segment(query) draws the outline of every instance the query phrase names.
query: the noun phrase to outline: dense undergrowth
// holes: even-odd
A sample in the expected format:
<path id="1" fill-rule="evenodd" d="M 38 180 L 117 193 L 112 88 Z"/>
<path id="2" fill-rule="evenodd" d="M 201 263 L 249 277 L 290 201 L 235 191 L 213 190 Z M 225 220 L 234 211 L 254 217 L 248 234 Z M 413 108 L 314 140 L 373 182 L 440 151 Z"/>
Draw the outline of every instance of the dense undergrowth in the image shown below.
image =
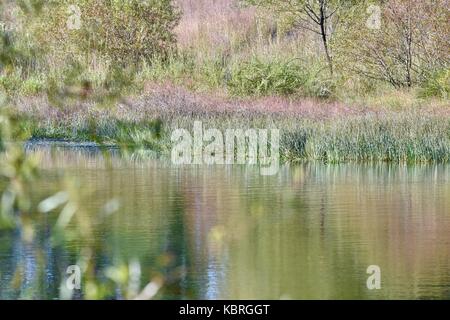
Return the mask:
<path id="1" fill-rule="evenodd" d="M 31 118 L 22 122 L 23 128 L 32 139 L 50 139 L 76 141 L 94 141 L 104 145 L 116 145 L 127 151 L 146 150 L 156 151 L 162 155 L 169 156 L 172 145 L 170 137 L 175 128 L 191 129 L 195 120 L 201 120 L 205 128 L 216 128 L 224 131 L 229 128 L 233 129 L 264 128 L 279 128 L 281 132 L 281 157 L 286 161 L 319 161 L 330 163 L 361 161 L 403 163 L 421 163 L 432 162 L 447 163 L 450 159 L 450 118 L 437 114 L 424 115 L 417 112 L 389 112 L 379 113 L 369 112 L 357 115 L 339 115 L 328 118 L 319 118 L 300 116 L 276 116 L 264 114 L 256 114 L 245 117 L 239 112 L 229 114 L 197 115 L 181 115 L 166 114 L 160 111 L 157 118 L 152 117 L 135 120 L 120 118 L 116 115 L 104 115 L 100 117 L 87 117 L 82 120 L 68 118 L 64 120 L 51 120 L 39 122 Z"/>

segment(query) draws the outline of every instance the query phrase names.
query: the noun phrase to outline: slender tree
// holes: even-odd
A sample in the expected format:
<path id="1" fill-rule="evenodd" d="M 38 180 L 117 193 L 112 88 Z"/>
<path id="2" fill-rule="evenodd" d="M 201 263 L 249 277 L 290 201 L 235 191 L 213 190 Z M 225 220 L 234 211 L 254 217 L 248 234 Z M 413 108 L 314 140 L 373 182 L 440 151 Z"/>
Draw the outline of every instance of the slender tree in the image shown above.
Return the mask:
<path id="1" fill-rule="evenodd" d="M 257 6 L 268 8 L 278 13 L 292 15 L 294 26 L 314 33 L 319 36 L 322 44 L 330 73 L 332 76 L 334 71 L 332 51 L 330 45 L 330 41 L 333 34 L 334 27 L 338 21 L 338 12 L 342 5 L 341 0 L 244 0 L 246 3 Z"/>
<path id="2" fill-rule="evenodd" d="M 448 68 L 449 54 L 449 47 L 448 36 L 450 12 L 447 8 L 448 0 L 390 0 L 375 2 L 378 6 L 380 23 L 377 28 L 372 28 L 366 24 L 369 17 L 367 10 L 372 1 L 363 1 L 353 8 L 354 10 L 341 21 L 341 32 L 334 38 L 337 58 L 344 60 L 339 63 L 345 68 L 371 79 L 385 81 L 397 88 L 406 87 L 412 87 L 424 81 L 436 70 L 442 70 Z"/>

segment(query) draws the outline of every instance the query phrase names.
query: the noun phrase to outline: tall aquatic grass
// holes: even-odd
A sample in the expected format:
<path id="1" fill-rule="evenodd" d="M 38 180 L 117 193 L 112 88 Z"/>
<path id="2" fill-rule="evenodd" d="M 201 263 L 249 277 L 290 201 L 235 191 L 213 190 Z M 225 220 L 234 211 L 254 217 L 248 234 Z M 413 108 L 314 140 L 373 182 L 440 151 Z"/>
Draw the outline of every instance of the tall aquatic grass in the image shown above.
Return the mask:
<path id="1" fill-rule="evenodd" d="M 318 104 L 314 106 L 325 110 L 313 112 L 306 106 L 299 105 L 279 110 L 266 110 L 242 101 L 240 105 L 220 105 L 213 109 L 207 101 L 195 100 L 189 101 L 189 97 L 171 95 L 172 101 L 160 96 L 159 100 L 154 97 L 132 103 L 127 106 L 120 106 L 115 109 L 96 109 L 88 106 L 80 107 L 77 111 L 45 109 L 29 118 L 27 122 L 22 121 L 24 129 L 35 139 L 61 139 L 75 141 L 92 141 L 121 146 L 128 150 L 152 150 L 164 154 L 169 154 L 172 146 L 170 136 L 175 128 L 184 128 L 190 130 L 195 120 L 201 120 L 205 127 L 220 129 L 279 128 L 281 132 L 281 155 L 287 161 L 319 161 L 328 163 L 351 162 L 366 162 L 421 163 L 426 162 L 447 163 L 450 159 L 450 115 L 437 110 L 409 111 L 392 111 L 386 110 L 382 112 L 348 110 L 338 106 Z"/>
<path id="2" fill-rule="evenodd" d="M 401 114 L 366 115 L 349 118 L 334 119 L 321 122 L 305 122 L 297 127 L 289 130 L 284 135 L 283 145 L 286 158 L 290 160 L 317 160 L 330 163 L 361 161 L 405 163 L 440 162 L 448 162 L 450 158 L 450 119 L 443 119 L 437 116 L 427 116 L 406 113 Z"/>
<path id="3" fill-rule="evenodd" d="M 327 163 L 334 163 L 358 161 L 367 162 L 420 163 L 426 162 L 447 163 L 450 159 L 450 121 L 443 121 L 438 118 L 432 117 L 424 119 L 419 117 L 400 116 L 394 120 L 382 119 L 376 116 L 369 116 L 350 119 L 337 119 L 326 121 L 310 121 L 291 125 L 289 130 L 282 130 L 282 157 L 287 161 L 319 161 Z M 152 123 L 142 124 L 124 124 L 119 121 L 108 121 L 100 124 L 96 129 L 96 138 L 105 143 L 113 143 L 128 149 L 141 150 L 150 150 L 166 153 L 170 151 L 171 146 L 169 130 L 165 130 L 160 140 L 156 136 L 155 129 Z M 44 127 L 37 126 L 33 130 L 33 137 L 38 138 L 55 138 L 73 140 L 84 140 L 90 137 L 90 130 L 63 127 L 56 131 L 54 126 Z"/>

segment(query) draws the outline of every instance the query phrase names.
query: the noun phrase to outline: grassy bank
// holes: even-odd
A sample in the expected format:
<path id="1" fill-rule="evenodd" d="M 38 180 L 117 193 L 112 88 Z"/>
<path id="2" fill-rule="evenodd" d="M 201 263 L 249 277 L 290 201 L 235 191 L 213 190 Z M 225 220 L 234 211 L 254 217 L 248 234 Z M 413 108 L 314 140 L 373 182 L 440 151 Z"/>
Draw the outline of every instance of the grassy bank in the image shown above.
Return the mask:
<path id="1" fill-rule="evenodd" d="M 345 119 L 341 118 L 330 120 L 305 120 L 294 123 L 288 120 L 272 123 L 273 127 L 286 126 L 288 130 L 282 130 L 281 150 L 283 158 L 288 161 L 298 161 L 317 160 L 329 163 L 334 163 L 354 161 L 373 161 L 380 162 L 413 163 L 434 162 L 445 163 L 450 160 L 450 120 L 442 121 L 440 117 L 428 116 L 424 117 L 416 114 L 399 114 L 394 116 L 386 115 L 368 115 Z M 82 124 L 75 126 L 41 124 L 29 121 L 31 136 L 36 139 L 61 139 L 73 141 L 93 141 L 121 146 L 125 150 L 149 150 L 161 152 L 166 155 L 170 155 L 171 143 L 169 134 L 171 125 L 161 127 L 161 133 L 157 128 L 161 123 L 157 121 L 127 122 L 116 119 L 106 119 L 93 127 L 88 124 Z M 229 118 L 215 121 L 223 121 L 236 124 L 231 128 L 249 128 L 238 123 L 238 119 Z M 209 124 L 209 120 L 203 123 L 209 128 L 214 127 Z M 265 119 L 258 119 L 255 123 L 264 123 Z M 187 128 L 190 124 L 186 123 L 182 128 Z M 252 129 L 258 126 L 251 124 Z"/>
<path id="2" fill-rule="evenodd" d="M 67 108 L 51 107 L 45 99 L 34 99 L 21 102 L 20 114 L 27 117 L 21 119 L 22 127 L 30 139 L 60 139 L 74 141 L 93 141 L 121 146 L 125 150 L 153 150 L 169 156 L 172 145 L 170 138 L 172 131 L 177 128 L 191 129 L 195 120 L 203 121 L 204 128 L 216 128 L 223 131 L 227 129 L 276 128 L 281 129 L 281 156 L 288 161 L 300 161 L 315 160 L 327 162 L 370 161 L 405 163 L 434 162 L 448 162 L 450 158 L 450 109 L 438 106 L 418 109 L 406 109 L 400 110 L 360 107 L 349 108 L 342 104 L 304 100 L 300 102 L 293 100 L 276 98 L 246 99 L 232 99 L 214 98 L 209 95 L 198 95 L 180 88 L 179 87 L 155 87 L 145 95 L 125 99 L 114 107 L 101 108 L 93 104 L 85 103 L 73 105 Z"/>

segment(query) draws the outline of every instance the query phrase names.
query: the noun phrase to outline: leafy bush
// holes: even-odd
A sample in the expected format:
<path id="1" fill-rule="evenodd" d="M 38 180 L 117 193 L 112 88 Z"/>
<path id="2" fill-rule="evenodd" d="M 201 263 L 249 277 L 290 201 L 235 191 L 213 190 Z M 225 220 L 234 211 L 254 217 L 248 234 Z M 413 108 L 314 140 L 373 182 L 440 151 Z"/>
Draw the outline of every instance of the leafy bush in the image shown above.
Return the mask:
<path id="1" fill-rule="evenodd" d="M 326 73 L 322 72 L 327 69 L 327 65 L 320 61 L 309 61 L 307 71 L 305 74 L 305 81 L 302 86 L 300 90 L 301 95 L 304 96 L 325 99 L 329 98 L 335 95 L 337 87 L 338 79 L 336 78 L 330 78 Z"/>
<path id="2" fill-rule="evenodd" d="M 35 95 L 39 93 L 44 90 L 45 86 L 45 84 L 43 80 L 38 78 L 32 77 L 25 80 L 22 85 L 21 92 L 25 95 Z"/>
<path id="3" fill-rule="evenodd" d="M 436 97 L 446 99 L 450 99 L 450 69 L 444 69 L 433 73 L 423 84 L 421 89 L 419 93 L 421 97 Z"/>
<path id="4" fill-rule="evenodd" d="M 80 0 L 76 1 L 59 1 L 45 7 L 34 26 L 33 34 L 37 35 L 37 41 L 42 44 L 46 44 L 49 50 L 65 55 L 87 55 L 105 57 L 115 63 L 126 64 L 139 62 L 143 59 L 147 60 L 156 56 L 165 56 L 175 48 L 176 38 L 173 31 L 179 20 L 180 13 L 173 5 L 171 0 L 148 0 L 144 1 L 134 0 Z"/>
<path id="5" fill-rule="evenodd" d="M 348 7 L 340 20 L 339 27 L 333 36 L 334 62 L 347 72 L 363 76 L 373 81 L 383 81 L 398 89 L 405 87 L 411 88 L 420 84 L 429 69 L 444 68 L 448 63 L 449 42 L 447 36 L 449 32 L 449 11 L 442 8 L 448 7 L 448 1 L 444 0 L 428 1 L 413 1 L 395 0 L 379 1 L 365 0 L 356 2 Z M 374 13 L 370 16 L 368 8 L 376 2 L 380 17 Z M 382 24 L 377 26 L 378 22 Z"/>
<path id="6" fill-rule="evenodd" d="M 0 78 L 0 92 L 3 92 L 9 94 L 13 93 L 19 86 L 20 88 L 21 81 L 18 75 L 16 74 L 10 74 L 6 75 L 1 75 Z"/>
<path id="7" fill-rule="evenodd" d="M 263 96 L 264 95 L 289 95 L 295 93 L 301 96 L 321 98 L 330 98 L 335 92 L 336 88 L 336 84 L 334 80 L 327 77 L 322 72 L 327 66 L 318 61 L 308 61 L 308 62 L 297 60 L 283 60 L 277 59 L 264 61 L 254 57 L 251 61 L 236 64 L 232 70 L 231 78 L 227 84 L 231 94 L 244 96 L 249 95 Z"/>
<path id="8" fill-rule="evenodd" d="M 263 61 L 257 58 L 254 58 L 247 62 L 239 63 L 233 67 L 230 80 L 228 83 L 228 87 L 231 93 L 235 95 L 260 95 L 277 94 L 286 95 L 294 93 L 298 89 L 305 83 L 305 72 L 302 66 L 294 61 L 284 61 L 275 59 L 268 61 Z"/>

